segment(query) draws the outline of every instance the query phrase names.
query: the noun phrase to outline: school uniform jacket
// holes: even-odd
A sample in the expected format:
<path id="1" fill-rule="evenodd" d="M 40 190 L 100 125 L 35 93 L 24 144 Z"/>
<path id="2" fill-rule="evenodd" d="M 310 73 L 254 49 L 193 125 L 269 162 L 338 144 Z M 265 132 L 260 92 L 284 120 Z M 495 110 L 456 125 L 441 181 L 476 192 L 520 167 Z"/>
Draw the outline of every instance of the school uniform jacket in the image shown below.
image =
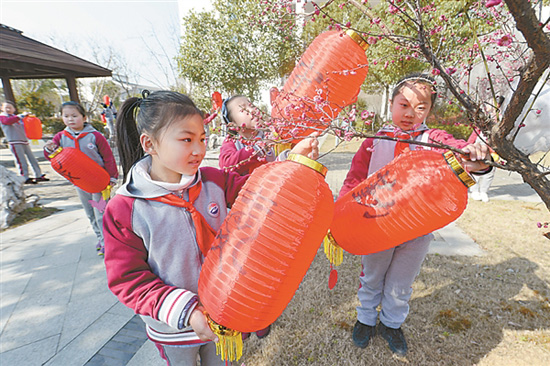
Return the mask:
<path id="1" fill-rule="evenodd" d="M 106 138 L 98 131 L 90 125 L 86 123 L 82 131 L 76 132 L 67 126 L 64 130 L 57 133 L 52 140 L 57 146 L 75 148 L 77 138 L 78 140 L 79 149 L 106 170 L 111 178 L 118 179 L 118 172 L 115 159 L 112 151 Z M 44 156 L 49 159 L 50 152 L 44 150 Z"/>
<path id="2" fill-rule="evenodd" d="M 28 140 L 25 133 L 24 124 L 21 115 L 17 115 L 2 113 L 0 116 L 0 121 L 2 129 L 7 140 L 9 144 L 28 144 Z"/>
<path id="3" fill-rule="evenodd" d="M 389 140 L 366 138 L 363 142 L 352 160 L 351 166 L 339 194 L 339 198 L 344 195 L 372 174 L 393 160 L 395 148 L 397 142 Z M 434 129 L 430 129 L 425 125 L 421 125 L 419 129 L 425 131 L 413 140 L 428 142 L 437 142 L 461 149 L 469 145 L 466 141 L 456 138 L 444 130 Z M 412 144 L 408 144 L 411 150 L 421 149 L 426 150 L 432 150 L 443 153 L 445 149 L 435 148 Z M 393 132 L 394 126 L 385 126 L 376 135 L 382 135 L 386 132 Z"/>
<path id="4" fill-rule="evenodd" d="M 135 165 L 129 173 L 127 181 L 107 205 L 103 220 L 105 244 L 105 262 L 109 287 L 122 303 L 131 308 L 145 320 L 148 337 L 156 342 L 174 345 L 203 344 L 189 325 L 189 316 L 197 304 L 198 280 L 204 258 L 196 241 L 195 229 L 189 212 L 186 209 L 147 199 L 173 193 L 137 173 Z M 249 176 L 242 177 L 233 172 L 226 173 L 218 169 L 206 167 L 200 169 L 190 187 L 202 181 L 202 188 L 194 205 L 213 229 L 217 232 L 227 214 L 227 207 L 233 204 L 240 189 Z M 147 156 L 138 162 L 142 169 L 149 169 L 151 157 Z M 188 190 L 175 193 L 188 201 Z"/>

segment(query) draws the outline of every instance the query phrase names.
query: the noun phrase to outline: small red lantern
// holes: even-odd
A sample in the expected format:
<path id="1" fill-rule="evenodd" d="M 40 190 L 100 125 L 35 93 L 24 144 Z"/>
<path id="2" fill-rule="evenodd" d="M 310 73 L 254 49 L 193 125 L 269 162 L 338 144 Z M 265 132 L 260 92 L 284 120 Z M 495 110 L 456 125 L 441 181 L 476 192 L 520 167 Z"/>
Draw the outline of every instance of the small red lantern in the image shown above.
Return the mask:
<path id="1" fill-rule="evenodd" d="M 345 32 L 335 31 L 327 31 L 317 36 L 305 52 L 287 80 L 282 90 L 272 103 L 272 116 L 281 139 L 293 138 L 306 136 L 315 131 L 326 129 L 337 116 L 344 107 L 355 102 L 368 71 L 367 58 L 365 54 L 368 45 L 355 31 L 349 30 Z"/>
<path id="2" fill-rule="evenodd" d="M 212 94 L 212 111 L 217 111 L 221 109 L 222 107 L 223 102 L 222 97 L 220 92 L 216 91 Z"/>
<path id="3" fill-rule="evenodd" d="M 37 117 L 33 115 L 27 115 L 23 120 L 25 131 L 27 138 L 31 140 L 38 140 L 42 139 L 42 124 L 41 120 Z"/>
<path id="4" fill-rule="evenodd" d="M 416 150 L 402 153 L 391 162 L 373 174 L 336 201 L 334 217 L 329 234 L 325 242 L 325 250 L 331 262 L 337 265 L 341 263 L 341 251 L 333 252 L 334 248 L 341 248 L 354 255 L 365 255 L 389 249 L 420 236 L 424 235 L 445 226 L 458 218 L 467 207 L 467 188 L 476 183 L 460 164 L 452 152 L 443 154 L 427 150 Z"/>
<path id="5" fill-rule="evenodd" d="M 110 105 L 110 97 L 108 95 L 104 95 L 103 100 L 106 107 L 109 107 Z"/>
<path id="6" fill-rule="evenodd" d="M 92 193 L 98 193 L 103 191 L 110 184 L 110 177 L 107 171 L 84 153 L 78 149 L 67 147 L 63 148 L 59 147 L 56 151 L 49 155 L 52 168 L 58 173 L 67 179 L 73 184 L 87 192 Z"/>
<path id="7" fill-rule="evenodd" d="M 242 348 L 242 340 L 239 332 L 253 332 L 265 328 L 278 318 L 292 298 L 315 256 L 332 220 L 334 204 L 332 194 L 324 178 L 327 169 L 321 164 L 302 155 L 290 154 L 287 161 L 269 163 L 256 169 L 241 190 L 237 199 L 219 231 L 202 267 L 198 287 L 199 298 L 212 322 L 211 326 L 221 341 L 216 345 L 223 359 L 239 359 Z"/>

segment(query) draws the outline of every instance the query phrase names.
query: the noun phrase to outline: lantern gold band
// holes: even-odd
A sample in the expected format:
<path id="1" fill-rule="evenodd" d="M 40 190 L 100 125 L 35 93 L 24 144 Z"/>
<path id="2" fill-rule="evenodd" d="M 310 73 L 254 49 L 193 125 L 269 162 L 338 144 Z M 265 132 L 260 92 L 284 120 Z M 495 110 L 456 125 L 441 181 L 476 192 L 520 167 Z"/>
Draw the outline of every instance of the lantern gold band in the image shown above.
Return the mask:
<path id="1" fill-rule="evenodd" d="M 51 159 L 54 157 L 62 151 L 62 147 L 58 147 L 54 152 L 47 156 Z"/>
<path id="2" fill-rule="evenodd" d="M 466 172 L 462 166 L 458 161 L 452 151 L 448 151 L 443 154 L 447 162 L 454 172 L 463 183 L 468 188 L 472 186 L 476 183 L 472 177 Z"/>
<path id="3" fill-rule="evenodd" d="M 325 177 L 328 170 L 324 165 L 316 161 L 299 154 L 294 154 L 294 153 L 288 155 L 287 160 L 293 161 L 304 165 L 316 171 Z"/>
<path id="4" fill-rule="evenodd" d="M 365 51 L 369 48 L 369 44 L 356 32 L 354 30 L 348 29 L 345 33 L 353 40 Z"/>

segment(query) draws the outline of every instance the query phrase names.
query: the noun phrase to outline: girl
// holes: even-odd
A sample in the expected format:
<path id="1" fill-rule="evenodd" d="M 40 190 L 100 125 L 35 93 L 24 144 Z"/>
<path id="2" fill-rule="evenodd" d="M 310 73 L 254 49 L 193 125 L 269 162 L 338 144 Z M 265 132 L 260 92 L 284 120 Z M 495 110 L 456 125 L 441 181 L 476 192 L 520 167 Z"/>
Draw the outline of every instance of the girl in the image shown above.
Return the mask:
<path id="1" fill-rule="evenodd" d="M 227 207 L 233 203 L 247 177 L 213 168 L 199 168 L 206 152 L 205 135 L 202 113 L 187 96 L 172 91 L 144 92 L 142 98 L 131 98 L 125 101 L 119 110 L 117 124 L 117 142 L 126 181 L 107 206 L 104 218 L 104 231 L 106 242 L 105 260 L 109 287 L 121 302 L 142 316 L 150 339 L 156 344 L 161 356 L 170 366 L 179 365 L 195 366 L 199 356 L 203 366 L 224 364 L 216 354 L 214 342 L 217 338 L 210 329 L 197 296 L 199 275 L 202 264 L 216 233 L 227 214 Z M 306 153 L 313 158 L 318 157 L 318 142 L 314 139 L 306 139 L 292 150 L 296 153 Z"/>
<path id="2" fill-rule="evenodd" d="M 407 351 L 407 345 L 401 327 L 409 312 L 409 300 L 412 294 L 412 285 L 419 272 L 433 235 L 429 234 L 406 242 L 394 248 L 377 253 L 362 256 L 362 269 L 358 294 L 360 305 L 357 309 L 358 319 L 354 327 L 352 337 L 354 342 L 358 347 L 365 348 L 374 335 L 378 317 L 380 321 L 377 331 L 387 342 L 392 352 L 403 357 Z M 443 130 L 431 130 L 425 125 L 425 121 L 435 102 L 436 92 L 433 79 L 426 75 L 421 74 L 407 77 L 398 82 L 392 94 L 391 107 L 393 125 L 383 127 L 376 135 L 390 136 L 425 142 L 437 142 L 463 149 L 469 156 L 463 164 L 468 171 L 491 170 L 487 165 L 481 162 L 489 154 L 486 145 L 468 145 L 466 141 L 456 139 Z M 352 164 L 339 195 L 341 197 L 369 176 L 387 164 L 404 149 L 415 149 L 426 148 L 418 145 L 388 140 L 368 138 L 364 141 L 353 159 Z M 381 305 L 380 315 L 376 308 Z"/>
<path id="3" fill-rule="evenodd" d="M 25 113 L 17 115 L 17 109 L 15 103 L 10 101 L 5 101 L 2 105 L 0 117 L 1 126 L 15 160 L 17 166 L 21 175 L 25 178 L 25 184 L 35 184 L 42 181 L 49 181 L 41 171 L 40 167 L 29 146 L 24 127 L 23 118 L 29 114 Z M 34 171 L 35 175 L 34 179 L 29 177 L 29 173 L 27 159 L 28 159 Z"/>
<path id="4" fill-rule="evenodd" d="M 258 108 L 251 103 L 247 97 L 240 95 L 235 95 L 224 100 L 222 106 L 222 117 L 225 123 L 235 125 L 240 139 L 230 138 L 225 139 L 220 149 L 219 161 L 219 165 L 221 169 L 233 167 L 232 170 L 242 175 L 250 174 L 256 168 L 268 162 L 274 161 L 276 157 L 274 149 L 261 147 L 254 140 L 260 141 L 263 136 L 263 132 L 256 127 L 260 119 L 260 112 Z"/>
<path id="5" fill-rule="evenodd" d="M 62 104 L 61 109 L 62 118 L 64 123 L 67 127 L 55 135 L 52 140 L 45 145 L 44 150 L 44 155 L 48 160 L 50 154 L 56 150 L 59 146 L 64 147 L 78 148 L 107 171 L 111 178 L 111 187 L 116 184 L 118 176 L 118 171 L 113 153 L 105 137 L 98 131 L 86 122 L 86 113 L 83 107 L 79 103 L 70 101 Z M 95 207 L 92 207 L 91 200 L 98 202 L 102 199 L 101 193 L 89 193 L 75 186 L 78 195 L 87 216 L 91 224 L 98 241 L 96 248 L 100 256 L 104 255 L 104 241 L 102 229 L 102 219 L 103 213 Z"/>

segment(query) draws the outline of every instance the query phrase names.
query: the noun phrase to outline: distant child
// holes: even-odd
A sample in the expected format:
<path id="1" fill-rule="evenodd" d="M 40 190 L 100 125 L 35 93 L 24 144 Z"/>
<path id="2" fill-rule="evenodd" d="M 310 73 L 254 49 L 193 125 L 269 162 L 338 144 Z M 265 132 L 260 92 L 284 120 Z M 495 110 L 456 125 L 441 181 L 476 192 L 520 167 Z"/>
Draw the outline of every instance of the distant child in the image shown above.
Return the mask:
<path id="1" fill-rule="evenodd" d="M 17 114 L 17 109 L 15 103 L 10 101 L 5 101 L 2 105 L 0 117 L 1 126 L 15 160 L 15 162 L 20 174 L 25 178 L 25 184 L 35 184 L 38 182 L 49 181 L 41 171 L 38 162 L 34 156 L 28 142 L 25 131 L 23 119 L 28 113 Z M 35 173 L 35 178 L 30 178 L 28 169 L 27 158 Z"/>
<path id="2" fill-rule="evenodd" d="M 362 256 L 362 269 L 358 294 L 360 305 L 357 309 L 358 319 L 354 327 L 352 337 L 355 345 L 364 349 L 376 332 L 386 340 L 392 352 L 403 357 L 407 351 L 407 344 L 401 328 L 409 312 L 409 301 L 412 294 L 412 285 L 421 268 L 422 263 L 428 252 L 429 244 L 433 237 L 431 233 L 401 244 L 397 247 L 380 252 Z M 470 156 L 462 163 L 467 171 L 490 170 L 492 169 L 480 161 L 488 155 L 488 148 L 482 144 L 470 145 L 462 140 L 458 140 L 444 130 L 430 129 L 424 124 L 434 104 L 436 96 L 434 80 L 426 75 L 420 74 L 407 77 L 398 82 L 392 93 L 391 108 L 393 125 L 383 127 L 376 135 L 427 142 L 438 142 L 464 150 Z M 431 149 L 427 147 L 390 140 L 367 138 L 362 144 L 352 161 L 351 167 L 340 192 L 340 197 L 347 193 L 369 176 L 389 163 L 401 152 L 407 149 Z M 376 310 L 381 304 L 381 312 Z M 445 151 L 442 149 L 432 149 L 438 151 Z M 376 328 L 378 318 L 380 322 Z"/>
<path id="3" fill-rule="evenodd" d="M 162 358 L 170 365 L 195 366 L 200 356 L 202 366 L 225 365 L 216 352 L 215 342 L 218 338 L 211 330 L 197 294 L 199 274 L 206 255 L 227 213 L 227 207 L 232 205 L 248 176 L 207 167 L 198 169 L 206 153 L 205 133 L 202 113 L 188 96 L 169 91 L 158 91 L 153 93 L 143 92 L 143 98 L 131 98 L 125 101 L 119 110 L 117 122 L 117 143 L 126 182 L 108 204 L 104 215 L 105 257 L 108 286 L 121 302 L 139 314 L 145 322 L 148 336 L 156 345 Z M 305 139 L 294 148 L 292 152 L 306 154 L 313 158 L 318 157 L 318 143 L 316 139 Z"/>
<path id="4" fill-rule="evenodd" d="M 77 148 L 106 170 L 110 176 L 110 184 L 114 186 L 116 184 L 118 176 L 118 171 L 113 153 L 105 137 L 88 123 L 85 110 L 79 103 L 72 101 L 62 103 L 61 110 L 62 118 L 64 123 L 67 127 L 55 135 L 52 140 L 47 143 L 44 148 L 44 155 L 49 159 L 49 155 L 59 147 L 66 147 Z M 75 186 L 78 195 L 87 216 L 91 224 L 98 241 L 96 248 L 98 255 L 104 255 L 104 241 L 102 229 L 102 219 L 103 213 L 97 208 L 92 206 L 90 200 L 97 202 L 101 201 L 102 197 L 102 193 L 89 193 Z"/>
<path id="5" fill-rule="evenodd" d="M 274 149 L 270 147 L 261 146 L 257 143 L 263 139 L 263 132 L 256 127 L 261 118 L 259 109 L 251 103 L 247 97 L 240 95 L 235 95 L 224 100 L 222 106 L 222 118 L 225 123 L 234 125 L 237 130 L 238 136 L 226 138 L 222 144 L 219 156 L 219 165 L 221 169 L 230 168 L 241 175 L 249 174 L 256 168 L 262 165 L 275 160 L 276 156 Z"/>

